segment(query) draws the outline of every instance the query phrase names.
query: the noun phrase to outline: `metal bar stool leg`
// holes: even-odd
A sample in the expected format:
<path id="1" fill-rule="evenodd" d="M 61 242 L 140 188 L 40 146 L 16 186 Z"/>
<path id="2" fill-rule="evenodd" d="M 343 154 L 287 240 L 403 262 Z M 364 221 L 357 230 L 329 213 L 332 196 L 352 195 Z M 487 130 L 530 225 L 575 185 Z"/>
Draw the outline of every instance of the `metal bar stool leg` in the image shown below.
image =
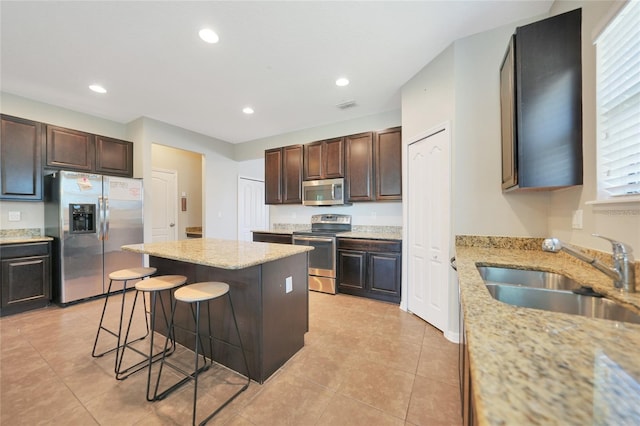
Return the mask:
<path id="1" fill-rule="evenodd" d="M 237 348 L 237 346 L 214 337 L 212 333 L 210 301 L 223 296 L 227 294 L 232 314 L 247 375 L 246 376 L 247 381 L 232 395 L 214 411 L 201 421 L 200 426 L 205 424 L 232 401 L 242 392 L 248 388 L 250 381 L 248 364 L 242 340 L 230 295 L 229 294 L 229 284 L 218 282 L 203 282 L 189 285 L 176 290 L 172 307 L 171 321 L 172 331 L 175 327 L 175 309 L 178 301 L 188 303 L 195 323 L 195 330 L 191 333 L 195 334 L 194 369 L 192 373 L 185 372 L 178 367 L 168 362 L 165 356 L 163 356 L 158 375 L 154 396 L 156 400 L 161 400 L 188 381 L 193 379 L 194 385 L 192 423 L 196 425 L 199 375 L 213 363 L 213 339 L 219 340 L 223 343 Z M 158 395 L 159 383 L 161 379 L 165 363 L 185 375 L 185 377 Z M 207 363 L 200 325 L 202 309 L 201 302 L 207 302 L 208 330 L 209 348 L 211 352 L 211 361 Z M 201 367 L 198 359 L 201 355 L 205 364 Z M 169 334 L 165 343 L 165 349 L 168 344 Z"/>
<path id="2" fill-rule="evenodd" d="M 100 357 L 104 355 L 109 352 L 113 351 L 113 349 L 103 352 L 99 354 L 96 354 L 96 349 L 100 334 L 101 331 L 103 330 L 113 334 L 111 331 L 103 327 L 103 323 L 108 301 L 109 297 L 110 297 L 113 280 L 110 279 L 110 282 L 108 288 L 107 294 L 104 302 L 100 320 L 93 347 L 92 354 L 93 357 Z"/>
<path id="3" fill-rule="evenodd" d="M 169 318 L 165 309 L 162 295 L 162 291 L 169 291 L 171 303 L 171 290 L 186 283 L 187 277 L 180 275 L 168 275 L 150 278 L 136 283 L 136 292 L 128 323 L 117 361 L 116 370 L 116 379 L 123 380 L 132 374 L 147 367 L 149 372 L 153 363 L 160 360 L 163 353 L 167 356 L 171 355 L 175 349 L 175 338 L 170 338 L 171 345 L 160 352 L 154 353 L 155 329 L 157 314 L 157 301 L 159 295 L 165 325 L 169 331 Z M 131 345 L 138 340 L 129 340 L 135 310 L 138 305 L 138 296 L 142 296 L 146 331 L 147 335 L 151 334 L 148 353 Z M 130 350 L 144 358 L 140 361 L 123 369 L 124 354 Z M 150 386 L 150 372 L 146 375 L 148 379 L 146 396 L 147 400 L 153 400 L 149 394 Z M 149 294 L 151 307 L 147 309 L 146 293 Z"/>
<path id="4" fill-rule="evenodd" d="M 100 320 L 92 352 L 92 357 L 100 357 L 111 352 L 116 351 L 115 367 L 117 370 L 118 360 L 120 355 L 119 351 L 121 347 L 122 327 L 124 312 L 125 295 L 128 282 L 134 280 L 140 280 L 150 276 L 156 272 L 156 268 L 150 267 L 140 267 L 115 271 L 109 274 L 110 282 L 103 306 Z M 121 303 L 119 324 L 117 331 L 108 329 L 104 324 L 104 320 L 108 304 L 111 299 L 112 295 L 111 289 L 114 281 L 123 281 L 122 298 Z M 103 331 L 111 335 L 116 338 L 117 342 L 115 347 L 106 350 L 100 353 L 96 353 L 98 342 Z M 141 340 L 147 337 L 148 333 L 148 321 L 147 324 L 147 334 L 136 340 Z M 146 315 L 144 320 L 147 321 Z M 146 301 L 145 303 L 145 311 L 146 309 Z"/>

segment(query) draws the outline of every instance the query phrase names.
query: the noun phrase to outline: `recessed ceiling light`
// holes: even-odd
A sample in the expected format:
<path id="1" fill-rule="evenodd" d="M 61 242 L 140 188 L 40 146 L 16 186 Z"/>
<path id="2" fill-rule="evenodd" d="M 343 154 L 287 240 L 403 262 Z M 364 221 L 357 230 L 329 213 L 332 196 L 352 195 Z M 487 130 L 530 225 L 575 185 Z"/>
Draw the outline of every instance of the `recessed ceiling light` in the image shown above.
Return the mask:
<path id="1" fill-rule="evenodd" d="M 242 109 L 243 113 L 247 114 L 249 115 L 254 113 L 254 112 L 253 108 L 249 107 L 246 107 Z"/>
<path id="2" fill-rule="evenodd" d="M 102 86 L 97 84 L 93 84 L 89 86 L 89 89 L 97 93 L 103 94 L 107 92 L 107 90 Z"/>
<path id="3" fill-rule="evenodd" d="M 213 30 L 206 28 L 199 30 L 199 35 L 202 40 L 206 42 L 211 44 L 216 43 L 219 41 L 219 37 Z"/>
<path id="4" fill-rule="evenodd" d="M 341 87 L 346 86 L 349 84 L 349 80 L 347 78 L 341 77 L 343 78 L 338 78 L 335 83 L 336 85 Z"/>

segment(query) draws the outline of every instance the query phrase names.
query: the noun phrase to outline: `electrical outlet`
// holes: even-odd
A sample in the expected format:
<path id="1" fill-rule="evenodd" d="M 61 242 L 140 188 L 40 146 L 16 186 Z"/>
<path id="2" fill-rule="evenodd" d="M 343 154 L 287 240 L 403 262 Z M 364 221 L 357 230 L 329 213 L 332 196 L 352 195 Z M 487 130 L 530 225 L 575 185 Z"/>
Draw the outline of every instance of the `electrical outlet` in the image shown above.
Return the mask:
<path id="1" fill-rule="evenodd" d="M 290 276 L 285 279 L 286 294 L 292 292 L 293 287 L 292 286 L 292 277 Z"/>
<path id="2" fill-rule="evenodd" d="M 19 211 L 9 211 L 8 214 L 8 221 L 21 221 L 21 212 Z"/>

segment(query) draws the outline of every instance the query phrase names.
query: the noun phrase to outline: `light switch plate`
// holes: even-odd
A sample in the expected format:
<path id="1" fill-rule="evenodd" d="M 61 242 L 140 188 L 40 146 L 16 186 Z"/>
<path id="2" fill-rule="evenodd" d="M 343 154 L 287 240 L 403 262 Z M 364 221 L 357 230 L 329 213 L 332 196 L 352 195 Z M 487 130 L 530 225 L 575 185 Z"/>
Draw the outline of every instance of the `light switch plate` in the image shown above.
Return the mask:
<path id="1" fill-rule="evenodd" d="M 285 279 L 286 294 L 292 292 L 292 277 L 290 276 Z"/>
<path id="2" fill-rule="evenodd" d="M 9 211 L 8 214 L 8 221 L 20 221 L 21 219 L 21 212 L 19 211 Z"/>

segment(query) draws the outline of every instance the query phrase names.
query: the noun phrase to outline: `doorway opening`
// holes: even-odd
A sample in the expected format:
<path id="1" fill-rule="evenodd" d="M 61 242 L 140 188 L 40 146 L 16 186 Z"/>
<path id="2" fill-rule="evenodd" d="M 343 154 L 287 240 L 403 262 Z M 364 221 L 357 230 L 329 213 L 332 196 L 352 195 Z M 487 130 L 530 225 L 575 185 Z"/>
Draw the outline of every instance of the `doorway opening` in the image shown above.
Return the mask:
<path id="1" fill-rule="evenodd" d="M 153 183 L 151 190 L 153 211 L 152 228 L 152 241 L 168 241 L 172 239 L 186 239 L 188 230 L 190 235 L 203 235 L 204 202 L 202 188 L 203 154 L 153 143 L 152 148 L 152 155 Z M 171 180 L 171 175 L 175 175 L 175 184 Z M 155 211 L 162 208 L 164 211 Z"/>

